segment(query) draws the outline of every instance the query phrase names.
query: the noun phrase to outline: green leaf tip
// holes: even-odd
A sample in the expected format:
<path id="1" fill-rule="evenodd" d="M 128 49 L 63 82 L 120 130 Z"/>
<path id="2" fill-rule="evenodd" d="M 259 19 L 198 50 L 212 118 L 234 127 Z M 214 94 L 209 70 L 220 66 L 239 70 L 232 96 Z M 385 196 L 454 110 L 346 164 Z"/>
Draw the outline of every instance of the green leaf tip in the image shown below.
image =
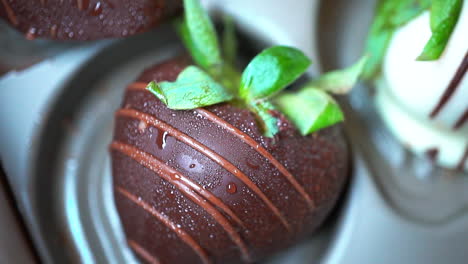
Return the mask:
<path id="1" fill-rule="evenodd" d="M 380 68 L 389 44 L 395 31 L 400 27 L 404 25 L 430 7 L 430 5 L 433 0 L 380 0 L 376 8 L 374 19 L 370 28 L 365 47 L 365 53 L 369 54 L 369 60 L 364 69 L 363 75 L 365 79 L 372 79 L 380 72 Z"/>
<path id="2" fill-rule="evenodd" d="M 349 92 L 356 83 L 363 72 L 365 66 L 369 59 L 369 55 L 364 55 L 366 56 L 361 57 L 358 61 L 349 67 L 344 69 L 332 71 L 324 74 L 319 77 L 319 78 L 308 83 L 306 86 L 312 86 L 331 93 L 338 94 L 345 94 Z"/>
<path id="3" fill-rule="evenodd" d="M 284 46 L 275 46 L 264 50 L 253 59 L 248 65 L 244 71 L 241 78 L 241 83 L 239 93 L 240 97 L 248 101 L 259 99 L 264 99 L 270 97 L 281 90 L 294 81 L 307 70 L 311 62 L 301 51 L 295 48 Z"/>
<path id="4" fill-rule="evenodd" d="M 187 66 L 178 76 L 176 82 L 163 82 L 156 84 L 154 81 L 148 84 L 147 89 L 151 92 L 171 109 L 176 110 L 185 110 L 198 108 L 232 100 L 233 96 L 225 90 L 223 86 L 218 83 L 201 69 L 195 66 Z"/>
<path id="5" fill-rule="evenodd" d="M 432 4 L 430 18 L 432 35 L 426 44 L 422 52 L 418 57 L 417 60 L 422 61 L 430 61 L 439 59 L 444 50 L 457 23 L 461 10 L 463 4 L 463 0 L 432 0 Z"/>
<path id="6" fill-rule="evenodd" d="M 167 100 L 165 96 L 159 86 L 155 81 L 152 81 L 147 85 L 146 89 L 148 90 L 160 100 L 165 104 L 167 105 Z"/>
<path id="7" fill-rule="evenodd" d="M 363 73 L 364 79 L 374 79 L 380 72 L 382 62 L 394 33 L 397 29 L 416 17 L 426 10 L 430 10 L 430 25 L 432 35 L 416 60 L 423 61 L 438 60 L 445 49 L 445 48 L 455 27 L 459 17 L 464 0 L 380 0 L 377 6 L 374 19 L 367 38 L 365 52 L 371 55 Z"/>
<path id="8" fill-rule="evenodd" d="M 355 63 L 347 68 L 333 71 L 324 74 L 317 79 L 308 83 L 297 92 L 287 93 L 281 94 L 276 97 L 274 101 L 278 108 L 288 119 L 292 121 L 301 133 L 304 136 L 326 127 L 333 125 L 344 120 L 344 116 L 339 106 L 336 102 L 328 93 L 341 94 L 347 94 L 359 79 L 368 60 L 368 55 L 361 58 Z"/>
<path id="9" fill-rule="evenodd" d="M 199 0 L 184 0 L 184 19 L 182 23 L 179 22 L 177 27 L 181 37 L 196 63 L 205 69 L 208 69 L 222 63 L 221 55 L 217 35 L 215 29 L 211 20 L 204 8 L 201 5 Z"/>
<path id="10" fill-rule="evenodd" d="M 316 88 L 308 88 L 295 93 L 284 93 L 275 98 L 275 104 L 278 108 L 288 119 L 292 121 L 303 136 L 305 136 L 319 130 L 335 124 L 344 120 L 344 116 L 339 106 L 333 98 L 326 93 L 326 92 Z"/>
<path id="11" fill-rule="evenodd" d="M 365 79 L 371 79 L 377 75 L 380 71 L 380 66 L 384 58 L 387 49 L 391 39 L 393 35 L 393 30 L 383 30 L 385 31 L 371 33 L 368 37 L 365 50 L 368 55 L 369 53 L 369 59 L 365 66 L 363 71 L 363 75 Z"/>

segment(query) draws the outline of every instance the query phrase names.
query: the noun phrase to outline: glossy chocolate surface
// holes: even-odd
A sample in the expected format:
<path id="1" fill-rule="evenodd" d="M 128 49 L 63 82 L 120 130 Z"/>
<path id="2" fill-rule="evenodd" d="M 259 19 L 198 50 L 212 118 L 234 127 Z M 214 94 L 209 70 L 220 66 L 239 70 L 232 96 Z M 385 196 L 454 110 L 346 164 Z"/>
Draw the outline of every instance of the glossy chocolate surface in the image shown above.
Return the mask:
<path id="1" fill-rule="evenodd" d="M 334 126 L 305 137 L 301 136 L 288 120 L 280 117 L 280 133 L 273 139 L 263 137 L 251 112 L 228 104 L 221 104 L 201 109 L 186 111 L 175 111 L 168 108 L 145 88 L 148 81 L 174 80 L 178 74 L 189 62 L 188 58 L 180 57 L 146 70 L 135 83 L 129 85 L 121 109 L 117 110 L 114 137 L 111 147 L 115 199 L 129 245 L 140 259 L 149 263 L 228 263 L 253 262 L 286 248 L 317 230 L 324 222 L 342 192 L 348 176 L 348 148 L 340 126 Z"/>
<path id="2" fill-rule="evenodd" d="M 27 39 L 44 38 L 63 40 L 91 40 L 96 39 L 125 37 L 149 30 L 160 23 L 165 19 L 174 15 L 182 6 L 181 0 L 55 0 L 0 0 L 0 17 L 24 34 Z"/>

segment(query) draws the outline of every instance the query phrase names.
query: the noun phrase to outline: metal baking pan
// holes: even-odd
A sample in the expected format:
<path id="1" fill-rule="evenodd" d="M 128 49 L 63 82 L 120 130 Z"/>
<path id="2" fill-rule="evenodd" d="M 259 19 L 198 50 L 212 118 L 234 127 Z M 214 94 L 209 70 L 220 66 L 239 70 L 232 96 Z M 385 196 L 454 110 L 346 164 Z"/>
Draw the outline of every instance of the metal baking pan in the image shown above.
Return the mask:
<path id="1" fill-rule="evenodd" d="M 10 74 L 0 79 L 0 98 L 7 98 L 0 108 L 0 123 L 5 124 L 0 131 L 0 156 L 40 256 L 47 263 L 132 263 L 137 262 L 126 245 L 113 202 L 108 145 L 112 136 L 113 114 L 120 104 L 124 89 L 144 68 L 174 55 L 182 48 L 168 24 L 155 31 L 127 39 L 74 46 L 56 56 L 20 73 Z M 405 151 L 386 130 L 373 110 L 372 97 L 368 93 L 368 87 L 360 86 L 347 98 L 341 98 L 347 115 L 346 130 L 354 151 L 354 169 L 351 183 L 338 211 L 321 231 L 296 247 L 271 259 L 266 263 L 466 263 L 465 253 L 468 242 L 467 177 L 430 176 L 445 174 L 443 170 L 428 165 Z M 213 10 L 233 14 L 244 36 L 241 45 L 246 56 L 265 45 L 278 44 L 293 45 L 305 50 L 315 63 L 309 74 L 314 76 L 322 69 L 330 69 L 348 65 L 359 56 L 374 4 L 373 0 L 331 1 L 299 0 L 289 1 L 286 13 L 283 1 L 228 1 L 205 1 Z"/>

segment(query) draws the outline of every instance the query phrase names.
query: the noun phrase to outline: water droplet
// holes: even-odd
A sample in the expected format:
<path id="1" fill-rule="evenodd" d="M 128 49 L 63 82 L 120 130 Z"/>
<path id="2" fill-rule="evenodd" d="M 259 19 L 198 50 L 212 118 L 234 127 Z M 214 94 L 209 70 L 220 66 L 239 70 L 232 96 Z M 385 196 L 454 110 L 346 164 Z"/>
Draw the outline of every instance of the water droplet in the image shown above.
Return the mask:
<path id="1" fill-rule="evenodd" d="M 35 39 L 37 36 L 37 29 L 35 27 L 31 27 L 26 34 L 26 39 L 31 40 Z"/>
<path id="2" fill-rule="evenodd" d="M 226 189 L 228 193 L 233 194 L 237 192 L 237 185 L 236 187 L 235 183 L 232 182 L 228 184 Z"/>
<path id="3" fill-rule="evenodd" d="M 252 169 L 256 170 L 260 168 L 261 167 L 257 164 L 253 162 L 248 158 L 246 158 L 246 165 Z"/>
<path id="4" fill-rule="evenodd" d="M 91 11 L 91 15 L 96 16 L 100 15 L 102 12 L 102 5 L 100 1 L 98 1 L 94 6 L 94 7 Z"/>
<path id="5" fill-rule="evenodd" d="M 58 28 L 59 27 L 55 24 L 51 26 L 50 30 L 50 34 L 52 37 L 56 37 Z"/>
<path id="6" fill-rule="evenodd" d="M 164 149 L 167 143 L 168 132 L 164 131 L 158 130 L 158 134 L 156 142 L 159 149 Z"/>
<path id="7" fill-rule="evenodd" d="M 147 123 L 143 121 L 140 121 L 138 125 L 138 129 L 140 132 L 144 132 L 145 131 L 147 127 Z"/>

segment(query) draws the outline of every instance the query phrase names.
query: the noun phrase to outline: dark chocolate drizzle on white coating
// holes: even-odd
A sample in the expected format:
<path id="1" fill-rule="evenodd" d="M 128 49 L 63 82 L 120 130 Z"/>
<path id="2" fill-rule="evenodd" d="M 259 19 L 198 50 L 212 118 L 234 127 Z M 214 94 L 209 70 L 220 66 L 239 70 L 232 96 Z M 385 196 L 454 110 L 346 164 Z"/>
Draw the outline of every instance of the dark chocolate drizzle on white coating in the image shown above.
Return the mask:
<path id="1" fill-rule="evenodd" d="M 455 74 L 451 80 L 449 84 L 439 100 L 437 104 L 430 114 L 430 118 L 432 119 L 436 117 L 451 98 L 459 86 L 463 78 L 468 70 L 468 50 L 464 57 Z M 466 121 L 466 111 L 465 113 L 465 118 L 461 117 L 460 121 L 457 122 L 455 129 L 456 129 L 462 126 L 461 122 L 462 123 Z"/>

